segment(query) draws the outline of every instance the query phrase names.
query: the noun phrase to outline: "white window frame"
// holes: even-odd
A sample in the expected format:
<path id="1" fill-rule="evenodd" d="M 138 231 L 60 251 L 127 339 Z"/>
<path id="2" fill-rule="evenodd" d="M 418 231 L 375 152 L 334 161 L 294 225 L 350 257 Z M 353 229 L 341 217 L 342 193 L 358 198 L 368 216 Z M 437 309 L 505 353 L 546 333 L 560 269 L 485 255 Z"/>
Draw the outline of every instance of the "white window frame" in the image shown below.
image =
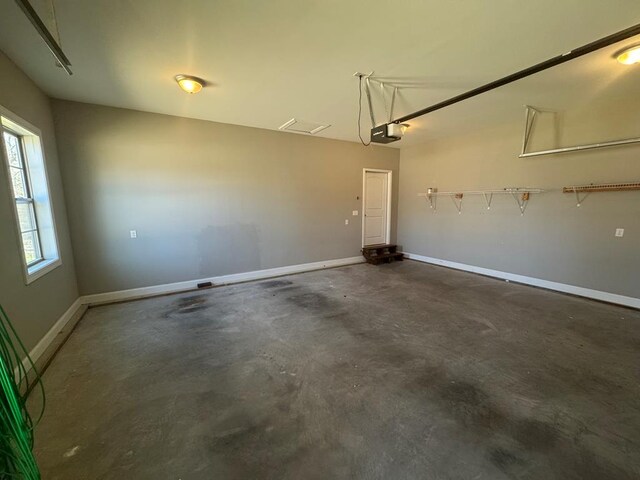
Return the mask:
<path id="1" fill-rule="evenodd" d="M 16 237 L 21 259 L 25 281 L 27 285 L 42 277 L 62 264 L 62 260 L 58 243 L 57 230 L 44 150 L 41 130 L 0 105 L 0 132 L 5 130 L 19 137 L 21 141 L 24 166 L 28 179 L 30 194 L 34 201 L 34 207 L 37 227 L 43 259 L 31 264 L 27 264 L 22 238 L 16 199 L 14 194 L 9 162 L 7 157 L 4 136 L 0 133 L 0 159 L 4 165 L 7 178 L 6 186 L 14 214 Z"/>

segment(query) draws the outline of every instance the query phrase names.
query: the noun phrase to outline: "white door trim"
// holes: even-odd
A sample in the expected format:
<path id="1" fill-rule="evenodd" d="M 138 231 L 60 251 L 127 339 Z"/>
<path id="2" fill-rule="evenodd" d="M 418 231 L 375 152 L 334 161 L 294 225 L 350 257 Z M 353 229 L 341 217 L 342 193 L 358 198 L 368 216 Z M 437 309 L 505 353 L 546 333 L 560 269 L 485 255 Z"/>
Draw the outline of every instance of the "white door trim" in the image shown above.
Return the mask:
<path id="1" fill-rule="evenodd" d="M 390 243 L 391 233 L 391 213 L 392 185 L 392 170 L 368 168 L 364 168 L 362 178 L 363 183 L 362 206 L 362 210 L 361 220 L 362 225 L 361 246 L 364 247 L 365 243 L 365 228 L 366 184 L 366 173 L 368 172 L 387 173 L 387 207 L 385 239 L 386 244 Z"/>

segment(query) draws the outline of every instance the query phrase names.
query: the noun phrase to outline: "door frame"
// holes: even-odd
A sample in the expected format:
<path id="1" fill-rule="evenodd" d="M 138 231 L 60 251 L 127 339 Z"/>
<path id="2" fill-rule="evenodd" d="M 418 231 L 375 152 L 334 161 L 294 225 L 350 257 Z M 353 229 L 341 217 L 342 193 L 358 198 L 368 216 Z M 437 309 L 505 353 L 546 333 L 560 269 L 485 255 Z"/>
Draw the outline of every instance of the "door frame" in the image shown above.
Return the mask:
<path id="1" fill-rule="evenodd" d="M 363 248 L 365 245 L 365 226 L 366 204 L 366 172 L 384 173 L 387 174 L 387 201 L 385 239 L 385 244 L 389 244 L 391 236 L 391 210 L 392 188 L 392 170 L 369 168 L 363 168 L 362 183 L 363 181 L 362 208 L 362 227 L 361 244 Z"/>

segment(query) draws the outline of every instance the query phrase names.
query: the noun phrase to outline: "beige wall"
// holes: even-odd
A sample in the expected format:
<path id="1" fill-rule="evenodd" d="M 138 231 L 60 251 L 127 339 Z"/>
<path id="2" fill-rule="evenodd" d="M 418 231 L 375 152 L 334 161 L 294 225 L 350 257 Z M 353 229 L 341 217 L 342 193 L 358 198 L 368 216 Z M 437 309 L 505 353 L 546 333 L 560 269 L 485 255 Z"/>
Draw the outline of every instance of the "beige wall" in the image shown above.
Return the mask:
<path id="1" fill-rule="evenodd" d="M 352 217 L 352 210 L 361 210 L 362 170 L 366 167 L 394 170 L 392 235 L 395 239 L 399 152 L 395 149 L 363 146 L 353 143 L 65 101 L 54 101 L 53 106 L 81 294 L 97 293 L 360 255 L 362 216 Z M 138 239 L 129 239 L 129 231 L 136 229 Z"/>
<path id="2" fill-rule="evenodd" d="M 22 272 L 21 255 L 7 174 L 4 164 L 0 170 L 0 222 L 2 229 L 0 236 L 0 301 L 15 325 L 27 349 L 33 348 L 37 343 L 77 298 L 78 294 L 59 167 L 50 104 L 49 100 L 27 76 L 0 51 L 0 105 L 27 121 L 41 130 L 52 201 L 62 262 L 61 266 L 27 286 Z"/>
<path id="3" fill-rule="evenodd" d="M 580 208 L 576 207 L 575 196 L 560 192 L 563 186 L 609 182 L 640 181 L 640 147 L 632 146 L 523 159 L 518 158 L 522 137 L 522 112 L 517 111 L 501 125 L 489 128 L 480 126 L 472 131 L 403 150 L 401 154 L 398 240 L 406 252 L 639 298 L 640 294 L 640 192 L 595 193 L 588 196 Z M 639 99 L 626 97 L 585 104 L 583 111 L 565 112 L 560 142 L 562 146 L 623 138 L 640 135 L 640 104 Z M 533 197 L 523 217 L 513 198 L 505 196 L 495 197 L 489 212 L 481 196 L 464 198 L 462 216 L 458 214 L 452 201 L 445 197 L 438 198 L 438 214 L 432 214 L 424 199 L 416 196 L 428 187 L 436 187 L 441 191 L 501 188 L 514 186 L 541 187 L 551 191 Z M 540 122 L 536 132 L 535 148 L 554 147 L 551 123 Z M 614 238 L 614 232 L 617 227 L 625 229 L 624 238 Z"/>

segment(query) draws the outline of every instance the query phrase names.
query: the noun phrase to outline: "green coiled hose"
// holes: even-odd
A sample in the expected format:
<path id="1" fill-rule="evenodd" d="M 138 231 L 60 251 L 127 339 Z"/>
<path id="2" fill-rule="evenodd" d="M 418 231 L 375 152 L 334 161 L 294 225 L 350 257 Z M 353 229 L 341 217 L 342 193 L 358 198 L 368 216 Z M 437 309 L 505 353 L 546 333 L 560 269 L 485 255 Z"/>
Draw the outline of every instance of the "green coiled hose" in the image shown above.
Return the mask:
<path id="1" fill-rule="evenodd" d="M 42 417 L 44 410 L 44 390 L 40 376 L 2 306 L 0 306 L 0 479 L 40 480 L 41 476 L 32 451 L 34 442 L 33 429 Z M 27 409 L 26 402 L 31 389 L 28 373 L 32 374 L 42 393 L 42 409 L 35 423 Z M 24 368 L 23 357 L 30 368 Z"/>

